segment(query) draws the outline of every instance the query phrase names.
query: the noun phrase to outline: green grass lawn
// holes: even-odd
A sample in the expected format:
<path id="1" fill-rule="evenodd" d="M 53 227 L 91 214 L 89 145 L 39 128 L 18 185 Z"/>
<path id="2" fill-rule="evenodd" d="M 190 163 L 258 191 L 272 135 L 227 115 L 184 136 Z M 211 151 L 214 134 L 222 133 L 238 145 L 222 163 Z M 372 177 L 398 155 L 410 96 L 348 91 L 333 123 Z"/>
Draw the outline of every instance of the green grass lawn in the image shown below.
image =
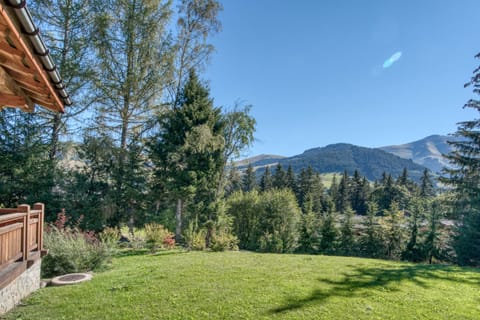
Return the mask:
<path id="1" fill-rule="evenodd" d="M 271 319 L 480 319 L 480 270 L 442 266 L 432 266 L 390 262 L 381 260 L 322 256 L 262 254 L 243 252 L 215 253 L 194 252 L 167 252 L 155 255 L 133 255 L 114 258 L 111 268 L 95 275 L 93 280 L 76 286 L 60 287 L 48 287 L 38 291 L 24 301 L 22 305 L 6 315 L 5 319 Z"/>

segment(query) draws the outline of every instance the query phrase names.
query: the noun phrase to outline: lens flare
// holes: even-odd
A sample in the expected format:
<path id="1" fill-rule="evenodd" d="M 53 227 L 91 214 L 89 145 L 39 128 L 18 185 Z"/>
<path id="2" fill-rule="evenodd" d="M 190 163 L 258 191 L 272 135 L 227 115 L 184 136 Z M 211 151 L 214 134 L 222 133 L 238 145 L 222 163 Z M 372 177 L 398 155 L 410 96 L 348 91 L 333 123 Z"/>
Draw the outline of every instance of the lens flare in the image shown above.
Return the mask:
<path id="1" fill-rule="evenodd" d="M 395 53 L 383 63 L 383 68 L 385 69 L 390 67 L 397 61 L 401 58 L 403 52 L 399 51 Z"/>

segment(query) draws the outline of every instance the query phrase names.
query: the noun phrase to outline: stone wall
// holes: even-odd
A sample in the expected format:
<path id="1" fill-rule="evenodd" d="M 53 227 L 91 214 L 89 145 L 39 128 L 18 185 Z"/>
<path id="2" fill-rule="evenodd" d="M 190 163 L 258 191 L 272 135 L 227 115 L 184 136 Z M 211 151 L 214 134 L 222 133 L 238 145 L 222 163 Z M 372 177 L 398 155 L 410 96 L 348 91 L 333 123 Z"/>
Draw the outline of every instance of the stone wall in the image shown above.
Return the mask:
<path id="1" fill-rule="evenodd" d="M 20 302 L 20 300 L 26 297 L 33 292 L 40 288 L 40 277 L 41 259 L 37 259 L 28 269 L 4 288 L 0 290 L 0 315 L 1 315 L 7 312 Z"/>

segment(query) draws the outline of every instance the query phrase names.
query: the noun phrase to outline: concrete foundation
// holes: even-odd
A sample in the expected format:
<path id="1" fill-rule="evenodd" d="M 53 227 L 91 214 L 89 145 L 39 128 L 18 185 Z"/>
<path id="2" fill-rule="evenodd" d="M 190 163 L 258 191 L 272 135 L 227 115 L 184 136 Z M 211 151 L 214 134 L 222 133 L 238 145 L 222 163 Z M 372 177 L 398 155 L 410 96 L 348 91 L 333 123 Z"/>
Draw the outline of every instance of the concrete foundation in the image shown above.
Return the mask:
<path id="1" fill-rule="evenodd" d="M 26 297 L 30 294 L 40 288 L 41 263 L 41 259 L 37 259 L 33 264 L 20 275 L 6 286 L 0 290 L 0 315 L 4 314 L 16 306 L 22 299 Z"/>

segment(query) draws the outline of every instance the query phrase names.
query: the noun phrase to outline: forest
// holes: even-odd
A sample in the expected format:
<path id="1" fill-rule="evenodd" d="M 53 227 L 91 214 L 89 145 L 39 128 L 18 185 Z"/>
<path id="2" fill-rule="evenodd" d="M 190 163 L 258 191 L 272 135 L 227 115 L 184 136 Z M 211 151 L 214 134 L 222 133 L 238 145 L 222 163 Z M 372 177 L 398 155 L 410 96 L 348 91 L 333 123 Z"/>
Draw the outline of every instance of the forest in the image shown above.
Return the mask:
<path id="1" fill-rule="evenodd" d="M 223 7 L 217 0 L 183 0 L 174 5 L 171 1 L 151 0 L 126 1 L 118 0 L 38 0 L 29 4 L 65 80 L 74 104 L 63 115 L 39 109 L 33 115 L 4 107 L 0 117 L 0 207 L 14 207 L 23 203 L 42 202 L 46 204 L 47 221 L 54 222 L 61 211 L 82 230 L 98 233 L 107 228 L 127 226 L 131 229 L 153 223 L 160 224 L 174 233 L 176 243 L 192 249 L 211 250 L 243 249 L 264 252 L 344 255 L 435 263 L 447 262 L 480 267 L 480 119 L 459 123 L 452 146 L 455 150 L 446 156 L 452 164 L 438 180 L 426 169 L 418 183 L 411 179 L 406 168 L 398 177 L 386 172 L 372 181 L 357 170 L 336 175 L 330 186 L 325 186 L 319 173 L 307 166 L 298 174 L 280 165 L 268 167 L 259 179 L 251 165 L 243 173 L 236 169 L 235 163 L 254 141 L 256 122 L 251 113 L 252 106 L 233 101 L 231 106 L 217 106 L 202 75 L 214 50 L 209 40 L 222 30 L 218 16 Z M 479 95 L 480 70 L 476 69 L 467 86 L 473 87 L 474 94 Z M 480 101 L 472 98 L 464 106 L 480 112 Z"/>

